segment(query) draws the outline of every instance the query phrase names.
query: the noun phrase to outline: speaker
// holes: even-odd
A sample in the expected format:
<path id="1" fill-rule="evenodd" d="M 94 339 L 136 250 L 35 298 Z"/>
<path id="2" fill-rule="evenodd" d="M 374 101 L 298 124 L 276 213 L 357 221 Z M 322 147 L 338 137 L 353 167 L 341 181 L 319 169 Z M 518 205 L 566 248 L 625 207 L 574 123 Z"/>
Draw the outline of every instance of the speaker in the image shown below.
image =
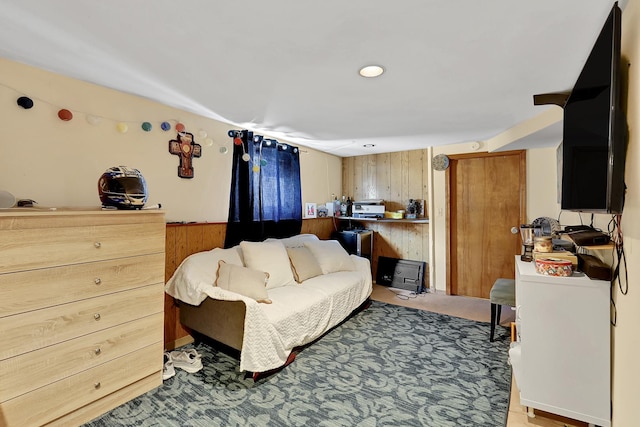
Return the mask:
<path id="1" fill-rule="evenodd" d="M 611 267 L 596 257 L 592 255 L 584 254 L 578 254 L 578 268 L 586 274 L 589 278 L 603 280 L 607 281 L 611 281 L 612 277 L 612 272 Z"/>
<path id="2" fill-rule="evenodd" d="M 605 245 L 610 242 L 610 237 L 605 233 L 599 231 L 593 230 L 585 230 L 581 231 L 576 231 L 569 234 L 569 237 L 573 240 L 576 245 L 581 246 L 592 246 Z"/>
<path id="3" fill-rule="evenodd" d="M 7 192 L 9 191 L 0 190 L 0 209 L 5 208 L 10 208 L 14 206 L 16 202 L 16 200 L 12 193 Z"/>

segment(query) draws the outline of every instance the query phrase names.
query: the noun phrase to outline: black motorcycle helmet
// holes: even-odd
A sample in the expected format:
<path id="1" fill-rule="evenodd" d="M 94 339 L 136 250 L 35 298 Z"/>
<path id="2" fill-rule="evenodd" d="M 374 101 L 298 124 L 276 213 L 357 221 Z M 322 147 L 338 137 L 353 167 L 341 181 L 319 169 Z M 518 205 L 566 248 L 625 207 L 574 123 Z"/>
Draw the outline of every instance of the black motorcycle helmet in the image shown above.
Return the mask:
<path id="1" fill-rule="evenodd" d="M 111 206 L 120 209 L 141 209 L 147 201 L 148 195 L 146 181 L 138 169 L 120 166 L 109 168 L 103 173 L 98 182 L 98 189 L 101 202 L 103 206 L 107 207 Z"/>

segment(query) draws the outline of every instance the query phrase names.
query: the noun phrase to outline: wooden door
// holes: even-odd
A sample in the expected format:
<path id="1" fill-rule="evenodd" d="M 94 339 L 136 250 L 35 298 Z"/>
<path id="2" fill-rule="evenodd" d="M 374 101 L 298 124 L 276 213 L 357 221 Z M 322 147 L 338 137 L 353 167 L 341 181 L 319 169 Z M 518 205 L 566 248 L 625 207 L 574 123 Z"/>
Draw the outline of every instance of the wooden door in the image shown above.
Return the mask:
<path id="1" fill-rule="evenodd" d="M 497 277 L 513 278 L 515 273 L 514 255 L 521 253 L 520 224 L 525 222 L 526 169 L 526 151 L 510 151 L 498 153 L 479 153 L 451 156 L 449 168 L 446 175 L 447 189 L 449 235 L 449 264 L 447 286 L 447 294 L 488 298 L 492 286 Z M 511 232 L 514 226 L 519 230 L 515 233 Z"/>

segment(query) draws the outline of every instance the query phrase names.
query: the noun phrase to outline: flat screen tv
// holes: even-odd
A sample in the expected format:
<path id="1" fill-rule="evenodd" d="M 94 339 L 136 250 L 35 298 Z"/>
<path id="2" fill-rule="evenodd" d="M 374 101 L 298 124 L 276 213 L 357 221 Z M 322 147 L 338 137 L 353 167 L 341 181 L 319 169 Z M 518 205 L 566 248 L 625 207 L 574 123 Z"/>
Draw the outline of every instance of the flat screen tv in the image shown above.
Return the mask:
<path id="1" fill-rule="evenodd" d="M 622 109 L 621 72 L 621 11 L 616 1 L 564 106 L 564 116 L 562 150 L 561 209 L 566 210 L 595 213 L 604 213 L 617 214 L 622 213 L 625 193 L 624 173 L 627 142 L 627 124 L 625 114 Z"/>

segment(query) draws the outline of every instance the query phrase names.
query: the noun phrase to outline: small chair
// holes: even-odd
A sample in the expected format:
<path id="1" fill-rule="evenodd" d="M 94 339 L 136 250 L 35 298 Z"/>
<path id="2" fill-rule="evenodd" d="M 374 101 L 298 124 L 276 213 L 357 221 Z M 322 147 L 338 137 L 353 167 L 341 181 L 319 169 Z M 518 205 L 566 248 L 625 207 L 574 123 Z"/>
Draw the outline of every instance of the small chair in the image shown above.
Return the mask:
<path id="1" fill-rule="evenodd" d="M 513 307 L 515 306 L 515 280 L 511 279 L 499 278 L 494 282 L 490 292 L 491 314 L 490 342 L 494 341 L 495 326 L 500 323 L 501 311 L 502 305 L 507 305 Z"/>

